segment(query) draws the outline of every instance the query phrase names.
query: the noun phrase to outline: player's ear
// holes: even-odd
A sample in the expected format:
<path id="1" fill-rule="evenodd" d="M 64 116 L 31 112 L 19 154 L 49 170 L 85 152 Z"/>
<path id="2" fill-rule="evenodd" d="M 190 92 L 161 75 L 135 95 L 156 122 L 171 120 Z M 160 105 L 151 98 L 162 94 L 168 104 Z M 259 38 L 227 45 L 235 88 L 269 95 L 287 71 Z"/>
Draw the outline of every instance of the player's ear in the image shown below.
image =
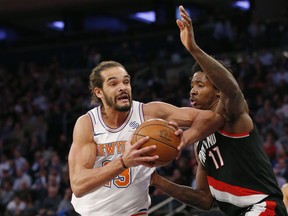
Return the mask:
<path id="1" fill-rule="evenodd" d="M 216 97 L 219 98 L 220 97 L 221 91 L 220 90 L 216 90 Z"/>
<path id="2" fill-rule="evenodd" d="M 96 87 L 96 89 L 95 87 L 93 91 L 94 93 L 98 98 L 102 98 L 103 93 L 101 89 Z"/>

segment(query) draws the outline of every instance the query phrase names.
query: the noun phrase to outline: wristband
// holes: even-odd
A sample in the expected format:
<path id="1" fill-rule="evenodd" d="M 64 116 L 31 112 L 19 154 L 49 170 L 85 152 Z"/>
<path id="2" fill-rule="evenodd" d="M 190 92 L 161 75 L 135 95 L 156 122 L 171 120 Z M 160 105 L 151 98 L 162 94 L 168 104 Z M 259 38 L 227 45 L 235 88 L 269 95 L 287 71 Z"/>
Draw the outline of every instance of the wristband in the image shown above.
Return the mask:
<path id="1" fill-rule="evenodd" d="M 125 164 L 123 159 L 121 155 L 120 159 L 120 163 L 121 161 L 122 166 L 124 169 L 128 169 L 128 168 Z"/>

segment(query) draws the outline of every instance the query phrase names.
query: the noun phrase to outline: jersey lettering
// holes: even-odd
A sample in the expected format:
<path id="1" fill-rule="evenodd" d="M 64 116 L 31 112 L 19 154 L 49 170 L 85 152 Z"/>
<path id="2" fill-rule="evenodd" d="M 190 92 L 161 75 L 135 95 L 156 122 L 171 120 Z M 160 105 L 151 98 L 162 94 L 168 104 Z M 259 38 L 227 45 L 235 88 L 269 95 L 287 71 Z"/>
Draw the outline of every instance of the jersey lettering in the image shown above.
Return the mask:
<path id="1" fill-rule="evenodd" d="M 200 150 L 198 153 L 198 155 L 199 159 L 203 166 L 205 166 L 206 158 L 206 153 L 208 153 L 208 156 L 212 157 L 213 160 L 213 155 L 209 155 L 212 154 L 209 149 L 214 149 L 216 144 L 216 139 L 215 134 L 211 134 L 210 136 L 206 137 L 206 139 L 205 139 L 200 142 L 198 142 L 198 146 L 199 144 L 201 145 Z"/>
<path id="2" fill-rule="evenodd" d="M 126 141 L 118 141 L 114 142 L 101 144 L 97 144 L 97 156 L 105 156 L 114 155 L 116 151 L 117 153 L 118 154 L 122 154 L 125 150 L 125 145 Z"/>
<path id="3" fill-rule="evenodd" d="M 224 165 L 224 162 L 222 157 L 218 146 L 215 147 L 211 150 L 210 150 L 208 154 L 212 159 L 216 169 L 218 169 Z"/>
<path id="4" fill-rule="evenodd" d="M 129 168 L 125 170 L 113 179 L 105 183 L 104 186 L 107 187 L 111 188 L 112 182 L 116 187 L 121 188 L 126 188 L 130 185 L 132 180 L 131 177 L 131 169 Z M 104 161 L 103 164 L 104 167 L 112 161 Z"/>

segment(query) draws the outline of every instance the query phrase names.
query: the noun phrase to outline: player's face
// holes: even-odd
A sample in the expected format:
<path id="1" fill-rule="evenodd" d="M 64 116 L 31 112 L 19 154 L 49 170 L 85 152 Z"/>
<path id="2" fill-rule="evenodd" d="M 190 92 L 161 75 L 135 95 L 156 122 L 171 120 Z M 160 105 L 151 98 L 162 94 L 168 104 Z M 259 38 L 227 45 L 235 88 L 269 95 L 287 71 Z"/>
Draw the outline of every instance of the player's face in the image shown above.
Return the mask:
<path id="1" fill-rule="evenodd" d="M 103 82 L 103 86 L 101 94 L 100 92 L 100 97 L 103 103 L 112 108 L 113 108 L 117 111 L 123 112 L 128 111 L 130 110 L 131 106 L 131 90 L 130 77 L 126 70 L 120 67 L 114 67 L 101 72 L 104 81 Z"/>
<path id="2" fill-rule="evenodd" d="M 191 106 L 199 109 L 208 110 L 212 109 L 217 102 L 218 104 L 220 93 L 212 84 L 207 78 L 204 72 L 196 72 L 193 77 L 191 81 L 191 85 L 190 96 Z"/>

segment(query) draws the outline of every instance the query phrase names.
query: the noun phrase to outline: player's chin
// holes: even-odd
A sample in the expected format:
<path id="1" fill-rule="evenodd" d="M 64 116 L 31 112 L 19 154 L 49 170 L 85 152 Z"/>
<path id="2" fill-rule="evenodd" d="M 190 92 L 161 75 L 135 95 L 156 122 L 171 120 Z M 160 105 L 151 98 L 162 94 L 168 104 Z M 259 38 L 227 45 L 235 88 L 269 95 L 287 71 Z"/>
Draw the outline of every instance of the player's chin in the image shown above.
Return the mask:
<path id="1" fill-rule="evenodd" d="M 129 111 L 131 107 L 131 103 L 129 102 L 118 102 L 116 108 L 118 111 Z"/>

